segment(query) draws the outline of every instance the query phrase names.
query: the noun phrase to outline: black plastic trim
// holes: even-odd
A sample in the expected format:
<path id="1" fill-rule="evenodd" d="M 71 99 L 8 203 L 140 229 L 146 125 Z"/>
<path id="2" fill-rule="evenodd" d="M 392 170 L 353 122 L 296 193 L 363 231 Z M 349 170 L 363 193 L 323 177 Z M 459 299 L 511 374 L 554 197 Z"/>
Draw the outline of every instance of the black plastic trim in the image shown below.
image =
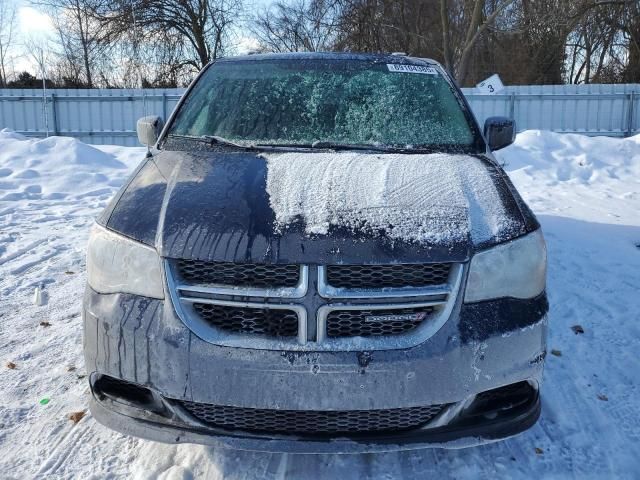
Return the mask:
<path id="1" fill-rule="evenodd" d="M 459 330 L 462 343 L 473 341 L 482 341 L 492 336 L 522 328 L 538 323 L 544 318 L 549 309 L 549 305 L 546 292 L 542 292 L 539 296 L 529 299 L 504 298 L 462 305 L 459 320 Z"/>
<path id="2" fill-rule="evenodd" d="M 130 430 L 136 430 L 133 424 L 142 429 L 173 428 L 182 433 L 175 438 L 176 443 L 188 441 L 189 434 L 205 436 L 222 440 L 256 442 L 300 442 L 306 445 L 306 449 L 313 452 L 313 445 L 334 444 L 339 451 L 339 444 L 344 443 L 347 451 L 350 443 L 360 444 L 365 452 L 368 446 L 383 447 L 387 445 L 393 449 L 411 449 L 421 445 L 436 444 L 443 444 L 467 438 L 473 438 L 491 441 L 506 438 L 525 431 L 536 423 L 541 413 L 541 404 L 538 387 L 530 384 L 529 399 L 490 417 L 481 414 L 473 413 L 473 403 L 470 407 L 470 415 L 464 414 L 450 424 L 439 427 L 367 434 L 342 434 L 338 437 L 331 435 L 282 435 L 235 430 L 228 430 L 188 424 L 169 420 L 165 423 L 156 416 L 151 418 L 146 410 L 140 408 L 140 414 L 135 416 L 119 411 L 112 398 L 102 399 L 94 393 L 94 400 L 98 402 L 102 408 L 116 415 L 123 415 L 123 419 L 132 423 Z M 177 418 L 190 418 L 190 414 L 180 406 L 180 402 L 168 399 L 163 399 L 169 410 L 184 412 Z M 511 388 L 507 386 L 501 388 Z"/>

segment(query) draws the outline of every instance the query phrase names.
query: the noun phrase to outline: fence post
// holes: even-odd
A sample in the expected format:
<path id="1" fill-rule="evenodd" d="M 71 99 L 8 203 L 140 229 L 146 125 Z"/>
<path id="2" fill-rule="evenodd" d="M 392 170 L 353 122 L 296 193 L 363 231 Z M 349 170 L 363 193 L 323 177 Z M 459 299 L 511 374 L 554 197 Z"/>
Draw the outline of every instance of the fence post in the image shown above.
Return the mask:
<path id="1" fill-rule="evenodd" d="M 58 135 L 58 127 L 56 107 L 56 94 L 52 92 L 51 97 L 51 107 L 52 123 L 53 135 L 56 136 Z"/>
<path id="2" fill-rule="evenodd" d="M 162 96 L 162 117 L 164 122 L 168 121 L 167 120 L 167 96 L 165 91 L 163 91 Z"/>
<path id="3" fill-rule="evenodd" d="M 633 135 L 635 130 L 634 121 L 634 116 L 635 118 L 634 112 L 635 94 L 633 91 L 628 94 L 627 117 L 627 121 L 626 123 L 627 127 L 626 136 L 629 137 Z"/>
<path id="4" fill-rule="evenodd" d="M 514 120 L 515 120 L 515 94 L 516 93 L 512 92 L 509 97 L 509 117 Z"/>

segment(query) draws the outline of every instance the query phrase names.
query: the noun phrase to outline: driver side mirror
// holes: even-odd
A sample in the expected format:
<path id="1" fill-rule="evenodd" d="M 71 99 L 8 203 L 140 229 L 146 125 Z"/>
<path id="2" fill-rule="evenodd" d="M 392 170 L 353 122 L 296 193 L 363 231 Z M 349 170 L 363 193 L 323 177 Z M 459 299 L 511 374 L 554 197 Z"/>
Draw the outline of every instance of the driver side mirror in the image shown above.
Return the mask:
<path id="1" fill-rule="evenodd" d="M 489 147 L 493 151 L 498 150 L 514 143 L 516 130 L 515 120 L 505 117 L 496 116 L 487 118 L 484 125 L 484 135 Z"/>
<path id="2" fill-rule="evenodd" d="M 148 147 L 155 145 L 164 126 L 164 122 L 162 117 L 153 115 L 140 118 L 137 122 L 136 129 L 139 142 Z"/>

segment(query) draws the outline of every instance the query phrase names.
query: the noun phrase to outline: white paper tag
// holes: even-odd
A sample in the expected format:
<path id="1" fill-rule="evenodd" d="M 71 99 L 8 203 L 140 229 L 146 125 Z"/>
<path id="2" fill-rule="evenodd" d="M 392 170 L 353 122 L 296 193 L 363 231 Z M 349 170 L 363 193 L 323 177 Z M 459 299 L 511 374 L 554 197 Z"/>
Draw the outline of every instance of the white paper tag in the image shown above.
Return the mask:
<path id="1" fill-rule="evenodd" d="M 409 73 L 436 75 L 439 73 L 435 68 L 428 66 L 413 65 L 403 64 L 387 64 L 388 69 L 390 72 Z"/>
<path id="2" fill-rule="evenodd" d="M 486 94 L 496 94 L 503 90 L 504 86 L 498 74 L 495 74 L 487 79 L 479 83 L 476 87 L 481 93 Z"/>

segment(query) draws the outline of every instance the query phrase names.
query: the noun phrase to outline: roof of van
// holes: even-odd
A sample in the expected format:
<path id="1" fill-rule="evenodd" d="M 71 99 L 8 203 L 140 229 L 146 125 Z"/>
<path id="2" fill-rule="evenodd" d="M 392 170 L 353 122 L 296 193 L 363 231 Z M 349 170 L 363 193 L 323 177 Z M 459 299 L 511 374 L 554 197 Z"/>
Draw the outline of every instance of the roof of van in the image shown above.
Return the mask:
<path id="1" fill-rule="evenodd" d="M 382 53 L 365 53 L 343 52 L 292 52 L 290 53 L 278 53 L 250 54 L 216 59 L 215 62 L 230 61 L 234 61 L 279 60 L 339 60 L 370 61 L 376 61 L 388 63 L 424 65 L 426 64 L 435 65 L 441 65 L 436 61 L 431 59 L 414 57 L 402 54 Z"/>

